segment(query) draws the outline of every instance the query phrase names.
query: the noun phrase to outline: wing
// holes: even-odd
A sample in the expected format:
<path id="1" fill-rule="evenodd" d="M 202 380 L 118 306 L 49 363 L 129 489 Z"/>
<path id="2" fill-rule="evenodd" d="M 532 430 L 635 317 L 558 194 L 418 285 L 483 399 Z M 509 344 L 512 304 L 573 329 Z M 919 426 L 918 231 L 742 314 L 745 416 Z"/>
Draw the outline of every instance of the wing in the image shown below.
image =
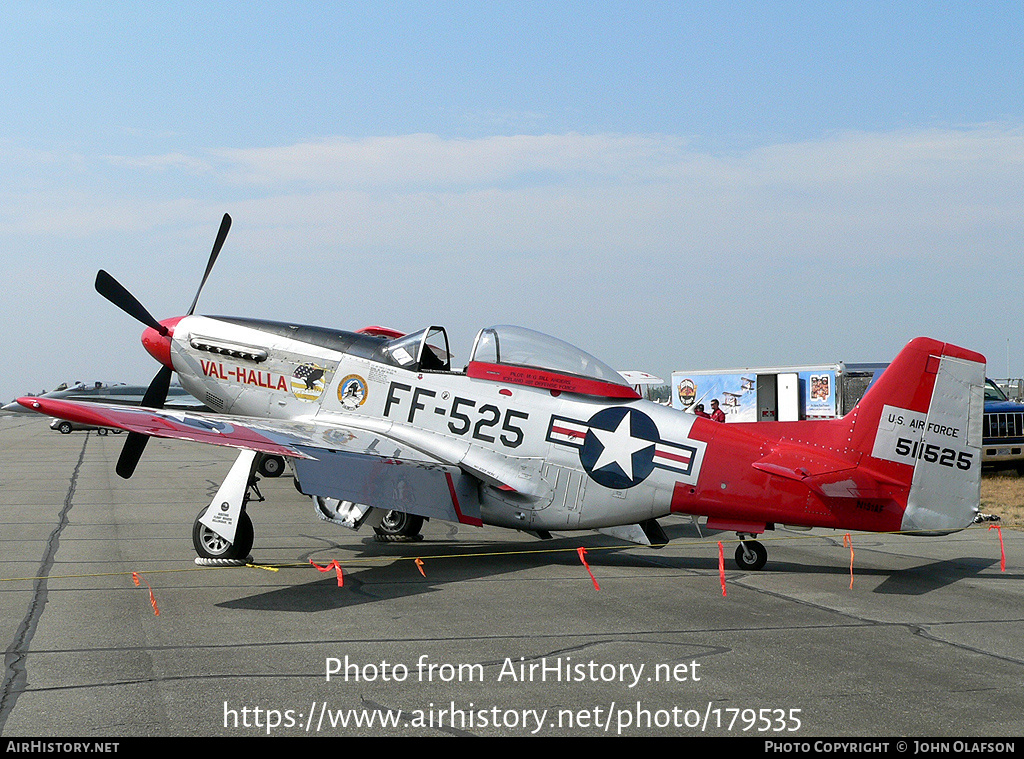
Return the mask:
<path id="1" fill-rule="evenodd" d="M 27 408 L 48 415 L 102 427 L 113 427 L 154 437 L 183 440 L 244 449 L 292 458 L 303 493 L 346 500 L 423 516 L 480 526 L 479 479 L 442 455 L 428 453 L 379 430 L 301 420 L 281 420 L 56 400 L 40 398 L 23 398 L 17 401 Z"/>

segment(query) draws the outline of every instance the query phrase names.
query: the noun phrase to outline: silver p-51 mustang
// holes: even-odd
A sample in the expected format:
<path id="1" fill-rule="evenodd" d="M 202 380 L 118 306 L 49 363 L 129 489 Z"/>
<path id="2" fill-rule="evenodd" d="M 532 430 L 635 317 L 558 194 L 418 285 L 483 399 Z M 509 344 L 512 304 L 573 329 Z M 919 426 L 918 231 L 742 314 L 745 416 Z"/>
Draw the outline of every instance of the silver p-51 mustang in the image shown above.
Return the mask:
<path id="1" fill-rule="evenodd" d="M 39 398 L 19 398 L 21 405 L 55 417 L 129 431 L 116 471 L 130 478 L 150 436 L 183 439 L 237 448 L 239 455 L 212 502 L 198 516 L 192 533 L 196 551 L 203 558 L 244 559 L 254 543 L 249 494 L 257 472 L 272 476 L 290 459 L 299 489 L 312 498 L 321 517 L 355 529 L 369 524 L 385 539 L 415 539 L 424 519 L 442 519 L 466 525 L 495 525 L 546 536 L 551 532 L 596 529 L 640 544 L 659 545 L 667 539 L 656 520 L 673 513 L 706 517 L 709 528 L 734 530 L 742 539 L 735 556 L 740 568 L 760 569 L 768 553 L 753 537 L 780 524 L 875 531 L 948 532 L 971 525 L 979 506 L 980 452 L 985 358 L 978 353 L 927 338 L 911 340 L 849 415 L 838 420 L 723 424 L 643 400 L 612 367 L 563 341 L 515 326 L 488 327 L 478 333 L 465 366 L 452 366 L 446 331 L 437 325 L 409 334 L 374 326 L 353 332 L 247 318 L 194 315 L 199 296 L 226 237 L 231 220 L 226 214 L 202 281 L 187 315 L 158 321 L 109 274 L 100 270 L 95 285 L 101 294 L 146 325 L 141 341 L 162 366 L 139 408 Z M 164 407 L 172 374 L 213 412 L 176 411 Z"/>

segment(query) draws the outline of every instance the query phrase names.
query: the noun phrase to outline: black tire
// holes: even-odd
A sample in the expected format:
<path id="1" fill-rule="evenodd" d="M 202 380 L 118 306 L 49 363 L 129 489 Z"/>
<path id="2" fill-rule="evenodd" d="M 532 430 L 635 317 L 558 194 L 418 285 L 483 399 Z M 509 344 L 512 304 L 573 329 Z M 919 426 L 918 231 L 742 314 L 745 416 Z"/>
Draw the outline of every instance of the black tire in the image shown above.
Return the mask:
<path id="1" fill-rule="evenodd" d="M 105 436 L 108 434 L 108 430 L 105 428 L 98 428 L 96 433 L 100 436 Z"/>
<path id="2" fill-rule="evenodd" d="M 762 544 L 757 541 L 751 540 L 741 542 L 737 549 L 735 555 L 735 562 L 740 569 L 750 571 L 756 571 L 762 569 L 765 565 L 767 561 L 767 551 Z M 745 548 L 754 553 L 752 558 L 746 555 Z"/>
<path id="3" fill-rule="evenodd" d="M 285 461 L 283 457 L 272 455 L 263 455 L 257 467 L 257 472 L 261 475 L 268 478 L 275 478 L 281 476 L 285 469 Z"/>
<path id="4" fill-rule="evenodd" d="M 70 434 L 72 431 L 72 426 L 70 422 L 64 421 L 58 425 L 57 430 L 62 434 Z"/>
<path id="5" fill-rule="evenodd" d="M 242 511 L 236 531 L 234 543 L 230 543 L 225 540 L 199 521 L 206 509 L 199 511 L 193 527 L 193 543 L 198 557 L 206 559 L 229 559 L 242 560 L 248 556 L 252 548 L 254 540 L 254 530 L 252 522 L 246 511 Z"/>
<path id="6" fill-rule="evenodd" d="M 395 510 L 390 510 L 384 516 L 379 526 L 374 528 L 375 539 L 382 542 L 411 542 L 421 540 L 423 536 L 419 533 L 423 523 L 423 517 Z"/>

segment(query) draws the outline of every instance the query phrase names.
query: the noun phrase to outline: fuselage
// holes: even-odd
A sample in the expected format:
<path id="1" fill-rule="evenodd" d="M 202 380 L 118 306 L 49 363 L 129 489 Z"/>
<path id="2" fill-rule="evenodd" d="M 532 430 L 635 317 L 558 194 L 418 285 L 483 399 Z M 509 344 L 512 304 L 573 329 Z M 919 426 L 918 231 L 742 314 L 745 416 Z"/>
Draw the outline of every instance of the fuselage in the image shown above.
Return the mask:
<path id="1" fill-rule="evenodd" d="M 507 333 L 484 330 L 493 344 L 482 349 L 479 335 L 465 370 L 450 367 L 444 330 L 430 328 L 444 339 L 429 353 L 417 333 L 405 339 L 241 318 L 191 316 L 172 321 L 173 335 L 149 343 L 146 348 L 176 371 L 183 387 L 217 413 L 311 423 L 343 438 L 348 427 L 380 435 L 363 453 L 397 458 L 396 443 L 473 474 L 481 481 L 481 514 L 483 523 L 535 531 L 601 528 L 640 523 L 674 513 L 708 516 L 710 525 L 756 534 L 776 524 L 884 531 L 904 528 L 914 464 L 902 455 L 900 438 L 890 442 L 878 429 L 885 408 L 878 402 L 838 420 L 785 423 L 718 423 L 641 399 L 627 387 L 603 380 L 602 367 L 583 369 L 584 378 L 525 366 L 487 362 Z M 959 513 L 915 525 L 963 527 L 966 515 Z M 560 359 L 569 366 L 593 359 L 581 352 Z M 892 452 L 879 452 L 882 439 Z"/>

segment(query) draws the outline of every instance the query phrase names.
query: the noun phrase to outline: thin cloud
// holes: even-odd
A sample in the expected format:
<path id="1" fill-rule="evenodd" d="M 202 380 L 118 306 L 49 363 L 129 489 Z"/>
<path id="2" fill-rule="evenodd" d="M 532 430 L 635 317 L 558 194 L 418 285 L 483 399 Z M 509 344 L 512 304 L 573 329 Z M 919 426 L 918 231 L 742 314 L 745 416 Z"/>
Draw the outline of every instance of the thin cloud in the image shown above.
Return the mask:
<path id="1" fill-rule="evenodd" d="M 340 138 L 280 147 L 217 151 L 215 155 L 224 161 L 227 175 L 234 182 L 271 186 L 294 183 L 332 187 L 356 186 L 377 188 L 430 185 L 443 187 L 498 184 L 514 180 L 555 176 L 562 178 L 583 175 L 617 177 L 641 167 L 650 168 L 677 156 L 682 143 L 677 137 L 632 135 L 586 135 L 571 133 L 562 135 L 526 135 L 489 137 L 474 139 L 443 139 L 435 135 L 424 134 L 351 140 Z"/>
<path id="2" fill-rule="evenodd" d="M 149 171 L 168 171 L 179 170 L 194 174 L 209 174 L 214 171 L 214 167 L 209 160 L 179 152 L 149 156 L 122 156 L 112 155 L 104 156 L 103 160 L 113 166 Z"/>
<path id="3" fill-rule="evenodd" d="M 267 196 L 248 201 L 260 223 L 290 226 L 299 213 L 324 242 L 380 250 L 434 250 L 448 255 L 519 252 L 614 256 L 811 256 L 857 254 L 862 257 L 901 255 L 946 256 L 953 240 L 1014 223 L 1024 211 L 1023 181 L 1024 133 L 1019 128 L 986 125 L 971 129 L 842 134 L 807 142 L 767 146 L 728 156 L 699 152 L 678 137 L 576 134 L 446 141 L 431 135 L 301 144 L 279 148 L 223 152 L 228 176 L 246 186 L 267 188 Z M 304 216 L 309 208 L 316 209 L 316 219 Z"/>
<path id="4" fill-rule="evenodd" d="M 311 244 L 401 252 L 433 251 L 447 255 L 536 254 L 594 256 L 811 256 L 857 254 L 863 257 L 901 255 L 946 256 L 954 237 L 962 241 L 980 234 L 1016 237 L 1024 208 L 1024 130 L 1014 125 L 986 124 L 968 128 L 838 134 L 811 141 L 771 145 L 733 153 L 702 152 L 689 139 L 668 135 L 577 134 L 499 136 L 474 139 L 447 139 L 427 134 L 304 142 L 286 146 L 144 156 L 102 156 L 4 153 L 4 159 L 46 168 L 55 185 L 7 189 L 0 230 L 88 235 L 125 228 L 124 217 L 169 224 L 174 213 L 191 214 L 215 205 L 230 206 L 252 227 L 278 231 L 282 250 L 305 251 Z M 84 166 L 109 165 L 113 174 L 88 179 L 97 187 L 79 184 Z"/>

